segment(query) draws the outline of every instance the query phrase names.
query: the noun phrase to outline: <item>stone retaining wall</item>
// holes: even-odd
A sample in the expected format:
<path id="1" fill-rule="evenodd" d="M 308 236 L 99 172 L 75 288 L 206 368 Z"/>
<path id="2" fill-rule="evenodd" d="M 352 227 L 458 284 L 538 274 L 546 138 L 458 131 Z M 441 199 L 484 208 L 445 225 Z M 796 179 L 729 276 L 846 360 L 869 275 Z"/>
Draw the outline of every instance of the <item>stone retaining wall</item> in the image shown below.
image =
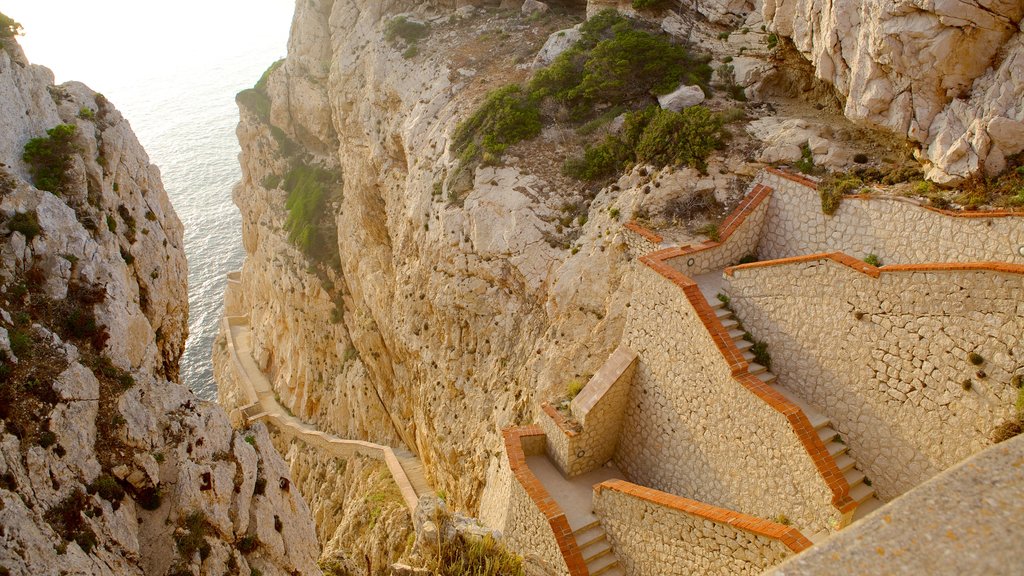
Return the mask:
<path id="1" fill-rule="evenodd" d="M 637 355 L 626 347 L 620 346 L 569 405 L 574 421 L 569 421 L 553 407 L 548 404 L 542 406 L 544 413 L 540 418 L 540 424 L 547 438 L 547 453 L 565 477 L 571 478 L 596 469 L 613 458 L 622 426 L 624 410 L 637 360 Z"/>
<path id="2" fill-rule="evenodd" d="M 663 237 L 635 222 L 634 220 L 625 224 L 623 228 L 623 232 L 627 248 L 627 251 L 630 256 L 635 258 L 655 251 L 659 249 L 664 241 Z"/>
<path id="3" fill-rule="evenodd" d="M 588 576 L 588 571 L 564 513 L 533 473 L 527 464 L 526 457 L 545 453 L 544 433 L 538 426 L 525 426 L 503 430 L 505 450 L 510 471 L 513 476 L 506 515 L 504 536 L 507 547 L 521 555 L 535 557 L 560 576 Z"/>
<path id="4" fill-rule="evenodd" d="M 791 555 L 810 547 L 810 541 L 794 528 L 618 480 L 612 480 L 595 487 L 594 509 L 623 563 L 627 573 L 633 576 L 689 576 L 693 574 L 731 576 L 759 574 Z"/>
<path id="5" fill-rule="evenodd" d="M 638 266 L 634 296 L 624 335 L 624 342 L 641 357 L 633 380 L 616 458 L 619 468 L 637 483 L 764 518 L 784 515 L 809 534 L 832 529 L 842 523 L 842 514 L 851 510 L 848 486 L 802 412 L 748 372 L 748 366 L 726 333 L 694 283 L 657 261 L 657 254 L 642 259 L 646 265 Z M 693 302 L 704 303 L 699 311 Z M 708 328 L 715 321 L 719 330 Z"/>
<path id="6" fill-rule="evenodd" d="M 1024 371 L 1024 266 L 994 263 L 887 266 L 879 269 L 840 253 L 739 266 L 727 271 L 732 306 L 748 331 L 768 343 L 774 371 L 786 387 L 828 415 L 881 498 L 892 499 L 987 446 L 992 429 L 1012 415 L 1018 391 L 1010 379 Z M 977 366 L 971 362 L 971 353 L 979 354 Z"/>
<path id="7" fill-rule="evenodd" d="M 821 213 L 819 196 L 814 181 L 770 168 L 759 176 L 759 181 L 776 190 L 768 204 L 766 223 L 758 249 L 759 256 L 766 260 L 826 252 L 840 251 L 860 259 L 874 253 L 885 263 L 998 261 L 1024 264 L 1024 212 L 952 212 L 933 209 L 902 198 L 870 196 L 846 196 L 833 216 Z"/>

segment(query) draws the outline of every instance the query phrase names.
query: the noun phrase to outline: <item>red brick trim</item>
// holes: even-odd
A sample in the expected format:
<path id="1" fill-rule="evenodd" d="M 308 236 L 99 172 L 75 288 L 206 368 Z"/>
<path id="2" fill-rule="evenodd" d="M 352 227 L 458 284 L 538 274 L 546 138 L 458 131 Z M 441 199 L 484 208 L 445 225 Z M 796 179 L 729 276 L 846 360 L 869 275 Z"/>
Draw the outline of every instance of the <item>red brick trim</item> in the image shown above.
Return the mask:
<path id="1" fill-rule="evenodd" d="M 642 226 L 634 220 L 635 221 L 630 221 L 624 224 L 625 228 L 640 235 L 641 236 L 656 245 L 660 244 L 664 239 L 663 237 L 652 231 Z"/>
<path id="2" fill-rule="evenodd" d="M 624 480 L 613 479 L 602 483 L 595 487 L 595 492 L 600 493 L 605 490 L 611 490 L 646 501 L 654 505 L 671 509 L 729 526 L 767 538 L 780 541 L 796 554 L 812 546 L 811 541 L 795 528 L 755 517 L 732 510 L 726 509 L 631 483 Z"/>
<path id="3" fill-rule="evenodd" d="M 929 211 L 947 216 L 962 218 L 990 218 L 1013 217 L 1024 217 L 1024 210 L 996 210 L 988 211 L 962 210 L 958 211 L 942 209 L 909 201 L 906 202 Z M 780 177 L 818 191 L 818 183 L 800 175 L 774 168 L 768 167 L 765 171 Z M 875 196 L 867 194 L 845 195 L 842 200 L 876 200 L 881 199 L 904 200 L 898 197 L 886 196 Z"/>
<path id="4" fill-rule="evenodd" d="M 725 270 L 726 275 L 733 276 L 735 271 L 741 270 L 779 266 L 791 264 L 824 260 L 830 260 L 874 278 L 880 277 L 882 273 L 903 272 L 939 272 L 962 271 L 981 271 L 1024 275 L 1024 265 L 1001 262 L 927 263 L 918 264 L 890 265 L 879 267 L 875 267 L 841 252 L 833 252 L 786 258 L 746 264 L 730 267 Z"/>
<path id="5" fill-rule="evenodd" d="M 830 260 L 875 278 L 879 277 L 881 269 L 840 252 L 823 253 L 750 263 L 730 267 L 725 269 L 724 273 L 732 277 L 735 271 L 791 264 L 824 260 Z"/>
<path id="6" fill-rule="evenodd" d="M 503 432 L 505 448 L 512 473 L 542 514 L 546 517 L 567 567 L 571 576 L 589 576 L 588 570 L 564 512 L 529 468 L 522 442 L 525 437 L 546 436 L 538 425 L 505 428 Z"/>
<path id="7" fill-rule="evenodd" d="M 716 346 L 730 367 L 733 378 L 748 390 L 786 418 L 812 460 L 819 473 L 833 494 L 832 504 L 844 514 L 856 508 L 856 502 L 849 496 L 850 486 L 803 411 L 768 385 L 749 372 L 749 365 L 694 281 L 664 262 L 673 257 L 676 249 L 666 249 L 640 258 L 641 262 L 680 288 L 693 307 L 712 338 Z"/>
<path id="8" fill-rule="evenodd" d="M 579 434 L 575 429 L 557 409 L 549 403 L 545 402 L 541 407 L 543 411 L 556 425 L 566 436 L 571 438 L 576 436 Z"/>
<path id="9" fill-rule="evenodd" d="M 671 248 L 665 250 L 676 250 L 675 256 L 682 256 L 713 248 L 725 243 L 730 236 L 739 228 L 750 214 L 772 193 L 773 189 L 762 184 L 756 184 L 752 190 L 725 219 L 719 228 L 719 241 L 708 240 L 700 244 Z M 623 225 L 629 230 L 641 235 L 655 244 L 659 244 L 663 241 L 662 237 L 632 221 Z"/>
<path id="10" fill-rule="evenodd" d="M 767 167 L 765 170 L 769 173 L 816 190 L 818 189 L 818 182 L 801 175 L 771 167 Z"/>

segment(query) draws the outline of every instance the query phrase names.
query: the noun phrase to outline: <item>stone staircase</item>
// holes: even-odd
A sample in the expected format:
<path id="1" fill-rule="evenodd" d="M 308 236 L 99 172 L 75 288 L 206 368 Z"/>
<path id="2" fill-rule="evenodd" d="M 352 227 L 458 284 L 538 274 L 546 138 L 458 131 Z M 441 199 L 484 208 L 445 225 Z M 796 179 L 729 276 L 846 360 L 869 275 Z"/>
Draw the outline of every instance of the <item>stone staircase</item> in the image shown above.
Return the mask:
<path id="1" fill-rule="evenodd" d="M 778 383 L 776 375 L 762 365 L 755 362 L 755 355 L 751 350 L 754 344 L 744 338 L 745 332 L 731 310 L 719 298 L 707 298 L 710 305 L 749 365 L 749 372 L 764 382 L 802 410 L 808 418 L 828 451 L 845 477 L 850 487 L 850 496 L 857 504 L 854 521 L 883 505 L 875 496 L 875 490 L 848 452 L 848 448 L 836 430 L 832 429 L 830 419 Z M 810 536 L 811 541 L 817 542 L 828 534 L 822 533 Z"/>
<path id="2" fill-rule="evenodd" d="M 598 519 L 574 531 L 573 535 L 584 559 L 590 576 L 625 576 L 625 572 L 614 553 L 606 534 Z"/>

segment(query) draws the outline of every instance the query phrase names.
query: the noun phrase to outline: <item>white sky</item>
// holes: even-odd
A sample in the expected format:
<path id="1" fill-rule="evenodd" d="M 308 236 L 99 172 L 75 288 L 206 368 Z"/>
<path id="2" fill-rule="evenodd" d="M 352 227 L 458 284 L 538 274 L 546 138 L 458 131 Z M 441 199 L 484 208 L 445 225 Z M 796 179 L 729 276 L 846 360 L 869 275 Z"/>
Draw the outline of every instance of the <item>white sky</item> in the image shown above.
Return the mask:
<path id="1" fill-rule="evenodd" d="M 45 65 L 54 71 L 58 82 L 78 80 L 98 89 L 116 79 L 123 81 L 126 75 L 150 78 L 188 68 L 202 67 L 213 53 L 220 62 L 227 56 L 244 55 L 248 47 L 268 35 L 281 40 L 280 55 L 284 56 L 286 39 L 294 6 L 293 0 L 0 0 L 0 11 L 22 24 L 26 34 L 19 40 L 31 62 Z"/>

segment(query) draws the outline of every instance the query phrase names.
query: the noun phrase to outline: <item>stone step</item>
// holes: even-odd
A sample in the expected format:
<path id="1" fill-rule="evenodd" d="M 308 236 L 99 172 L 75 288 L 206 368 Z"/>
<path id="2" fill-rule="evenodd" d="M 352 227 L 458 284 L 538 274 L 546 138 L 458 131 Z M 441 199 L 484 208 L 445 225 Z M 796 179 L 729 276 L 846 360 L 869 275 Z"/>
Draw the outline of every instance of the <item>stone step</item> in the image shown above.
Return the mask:
<path id="1" fill-rule="evenodd" d="M 859 504 L 863 503 L 874 495 L 875 491 L 873 487 L 861 483 L 851 489 L 850 494 L 852 499 Z"/>
<path id="2" fill-rule="evenodd" d="M 708 299 L 708 303 L 712 309 L 720 309 L 725 307 L 725 303 L 716 297 Z"/>
<path id="3" fill-rule="evenodd" d="M 840 471 L 844 473 L 844 474 L 855 466 L 855 462 L 848 454 L 844 454 L 834 459 L 836 464 Z"/>
<path id="4" fill-rule="evenodd" d="M 769 384 L 773 382 L 777 379 L 777 376 L 773 373 L 769 371 L 766 371 L 756 375 L 762 382 Z"/>
<path id="5" fill-rule="evenodd" d="M 830 419 L 808 405 L 808 404 L 781 385 L 773 384 L 772 388 L 778 392 L 802 410 L 809 420 L 813 428 L 818 429 L 822 428 L 830 424 Z"/>
<path id="6" fill-rule="evenodd" d="M 748 363 L 754 361 L 755 357 L 753 353 L 748 351 L 744 352 L 742 352 L 742 356 Z"/>
<path id="7" fill-rule="evenodd" d="M 756 363 L 749 363 L 748 367 L 748 371 L 752 374 L 756 375 L 767 371 L 767 367 Z"/>
<path id="8" fill-rule="evenodd" d="M 738 321 L 733 318 L 728 318 L 721 320 L 722 325 L 728 330 L 735 328 L 739 325 Z"/>
<path id="9" fill-rule="evenodd" d="M 611 569 L 611 567 L 618 565 L 618 559 L 613 555 L 609 554 L 596 559 L 594 562 L 588 562 L 587 565 L 588 571 L 591 576 L 597 576 L 606 572 Z"/>
<path id="10" fill-rule="evenodd" d="M 588 524 L 579 528 L 573 532 L 573 535 L 576 540 L 578 546 L 583 546 L 599 538 L 604 536 L 605 533 L 598 520 L 596 520 Z"/>
<path id="11" fill-rule="evenodd" d="M 822 530 L 808 537 L 811 542 L 816 545 L 821 543 L 830 537 L 831 534 L 826 530 Z"/>
<path id="12" fill-rule="evenodd" d="M 851 469 L 845 472 L 844 476 L 849 486 L 852 488 L 863 483 L 866 478 L 863 472 L 855 468 L 851 468 Z"/>
<path id="13" fill-rule="evenodd" d="M 826 444 L 830 442 L 838 436 L 838 432 L 830 427 L 826 426 L 821 428 L 817 429 L 818 436 L 821 441 Z"/>
<path id="14" fill-rule="evenodd" d="M 852 521 L 855 522 L 863 518 L 872 512 L 884 506 L 884 503 L 875 496 L 872 496 L 858 506 L 854 514 Z"/>
<path id="15" fill-rule="evenodd" d="M 616 563 L 604 568 L 598 573 L 593 572 L 589 572 L 591 576 L 596 576 L 599 574 L 602 576 L 625 576 L 624 570 L 621 565 Z"/>
<path id="16" fill-rule="evenodd" d="M 734 340 L 735 345 L 741 352 L 749 350 L 753 347 L 753 343 L 743 339 Z"/>
<path id="17" fill-rule="evenodd" d="M 842 454 L 846 453 L 848 449 L 847 445 L 835 441 L 833 441 L 826 444 L 825 446 L 831 456 L 831 457 L 835 458 Z"/>
<path id="18" fill-rule="evenodd" d="M 586 550 L 593 547 L 599 547 L 606 543 L 607 543 L 606 533 L 602 531 L 595 536 L 589 536 L 589 539 L 585 541 L 577 537 L 577 544 L 582 553 L 586 554 Z"/>
<path id="19" fill-rule="evenodd" d="M 612 549 L 608 543 L 604 542 L 604 547 L 593 547 L 593 549 L 584 554 L 584 562 L 589 565 L 601 558 L 612 553 Z"/>
<path id="20" fill-rule="evenodd" d="M 728 332 L 730 339 L 735 340 L 733 341 L 740 339 L 744 336 L 745 332 L 737 329 L 733 329 Z"/>
<path id="21" fill-rule="evenodd" d="M 716 308 L 712 307 L 717 317 L 721 320 L 728 318 L 732 318 L 733 314 L 731 310 L 721 307 Z"/>

